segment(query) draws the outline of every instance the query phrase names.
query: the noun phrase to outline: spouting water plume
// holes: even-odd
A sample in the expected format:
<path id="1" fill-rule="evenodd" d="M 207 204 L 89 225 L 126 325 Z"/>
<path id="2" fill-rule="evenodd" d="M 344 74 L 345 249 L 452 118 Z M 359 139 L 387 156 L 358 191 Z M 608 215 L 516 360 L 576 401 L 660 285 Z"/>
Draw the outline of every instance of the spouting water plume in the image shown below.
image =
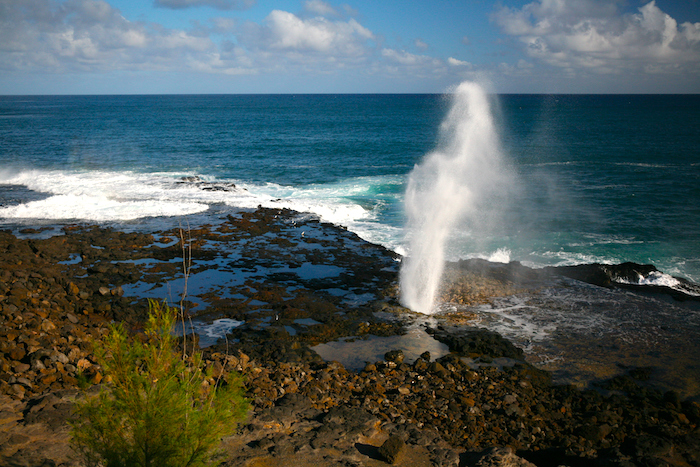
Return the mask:
<path id="1" fill-rule="evenodd" d="M 484 225 L 492 222 L 494 213 L 502 209 L 501 202 L 509 188 L 510 172 L 504 163 L 498 136 L 492 115 L 488 96 L 480 85 L 470 82 L 464 82 L 455 89 L 451 110 L 440 127 L 440 140 L 438 149 L 427 155 L 422 163 L 416 166 L 409 175 L 405 199 L 405 206 L 407 217 L 408 255 L 403 261 L 400 273 L 400 300 L 403 305 L 417 312 L 431 315 L 439 288 L 445 261 L 445 249 L 451 233 L 457 226 L 475 233 L 484 231 Z"/>

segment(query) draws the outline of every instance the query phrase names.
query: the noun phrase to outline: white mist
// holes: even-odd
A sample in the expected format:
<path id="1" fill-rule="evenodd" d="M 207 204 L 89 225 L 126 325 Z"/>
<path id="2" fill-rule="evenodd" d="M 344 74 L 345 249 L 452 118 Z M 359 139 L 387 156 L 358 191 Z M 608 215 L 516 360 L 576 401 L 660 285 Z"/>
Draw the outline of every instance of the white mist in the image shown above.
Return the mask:
<path id="1" fill-rule="evenodd" d="M 455 89 L 451 110 L 440 127 L 440 143 L 437 150 L 427 155 L 422 163 L 416 166 L 409 175 L 405 199 L 408 247 L 407 256 L 403 261 L 400 273 L 400 300 L 403 305 L 414 311 L 426 314 L 432 314 L 444 267 L 446 245 L 454 228 L 467 229 L 472 233 L 484 232 L 486 224 L 493 222 L 495 212 L 500 210 L 499 205 L 512 180 L 504 163 L 488 97 L 484 89 L 476 83 L 464 82 Z"/>

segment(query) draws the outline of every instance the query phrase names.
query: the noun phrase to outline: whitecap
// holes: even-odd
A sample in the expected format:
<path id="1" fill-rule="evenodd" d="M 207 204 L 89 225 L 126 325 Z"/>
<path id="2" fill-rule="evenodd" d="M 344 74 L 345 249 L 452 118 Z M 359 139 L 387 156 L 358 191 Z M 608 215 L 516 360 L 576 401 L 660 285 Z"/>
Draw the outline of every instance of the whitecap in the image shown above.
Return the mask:
<path id="1" fill-rule="evenodd" d="M 652 271 L 646 277 L 642 274 L 638 273 L 637 281 L 633 281 L 628 279 L 617 278 L 616 282 L 624 284 L 637 285 L 662 286 L 663 287 L 676 288 L 681 285 L 681 282 L 677 279 L 670 275 L 659 271 Z"/>
<path id="2" fill-rule="evenodd" d="M 180 203 L 149 200 L 150 201 L 119 201 L 100 196 L 74 195 L 56 195 L 43 200 L 33 201 L 23 204 L 0 208 L 0 217 L 8 219 L 36 219 L 59 220 L 87 220 L 100 222 L 132 220 L 145 217 L 171 216 L 193 214 L 208 210 L 208 205 L 199 203 Z"/>
<path id="3" fill-rule="evenodd" d="M 509 263 L 511 256 L 511 251 L 507 248 L 499 248 L 487 258 L 489 262 L 502 263 Z"/>

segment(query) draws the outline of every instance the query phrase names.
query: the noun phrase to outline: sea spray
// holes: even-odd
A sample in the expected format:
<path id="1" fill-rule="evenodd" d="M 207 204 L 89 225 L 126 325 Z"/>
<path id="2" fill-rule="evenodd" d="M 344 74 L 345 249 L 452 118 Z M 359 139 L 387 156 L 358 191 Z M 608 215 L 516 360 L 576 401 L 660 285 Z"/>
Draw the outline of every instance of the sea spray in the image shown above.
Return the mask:
<path id="1" fill-rule="evenodd" d="M 405 198 L 405 206 L 407 217 L 408 256 L 403 261 L 400 274 L 400 291 L 402 304 L 412 310 L 426 314 L 432 313 L 444 266 L 446 245 L 454 228 L 466 229 L 473 234 L 484 234 L 502 207 L 502 202 L 511 183 L 509 171 L 503 162 L 498 136 L 492 115 L 488 96 L 482 87 L 472 82 L 464 82 L 455 89 L 451 110 L 441 125 L 438 149 L 427 155 L 422 163 L 416 166 L 409 175 Z"/>

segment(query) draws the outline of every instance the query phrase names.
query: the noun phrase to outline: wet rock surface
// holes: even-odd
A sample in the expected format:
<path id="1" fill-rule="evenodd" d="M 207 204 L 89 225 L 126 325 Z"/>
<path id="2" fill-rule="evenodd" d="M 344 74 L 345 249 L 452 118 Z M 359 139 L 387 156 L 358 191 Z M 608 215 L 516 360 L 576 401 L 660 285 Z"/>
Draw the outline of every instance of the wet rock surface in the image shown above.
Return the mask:
<path id="1" fill-rule="evenodd" d="M 597 286 L 609 288 L 620 288 L 666 295 L 676 300 L 685 301 L 700 302 L 700 286 L 683 278 L 666 275 L 666 281 L 655 280 L 665 275 L 653 265 L 628 262 L 619 264 L 603 264 L 595 263 L 567 266 L 551 266 L 536 270 L 527 267 L 518 262 L 502 263 L 494 263 L 480 259 L 468 259 L 449 264 L 447 270 L 447 282 L 451 284 L 443 292 L 443 301 L 461 303 L 485 303 L 492 297 L 513 294 L 524 288 L 541 286 L 542 282 L 549 278 L 566 277 Z M 667 285 L 672 282 L 674 286 Z"/>
<path id="2" fill-rule="evenodd" d="M 176 303 L 187 273 L 190 285 L 184 305 L 196 320 L 232 319 L 245 322 L 216 344 L 204 349 L 207 364 L 219 373 L 234 370 L 244 373 L 253 410 L 239 432 L 224 440 L 222 465 L 513 465 L 523 466 L 656 465 L 700 465 L 700 405 L 675 393 L 655 391 L 644 384 L 652 372 L 635 367 L 589 391 L 551 383 L 551 375 L 524 362 L 522 350 L 492 331 L 467 328 L 446 316 L 430 327 L 431 335 L 449 346 L 450 354 L 434 359 L 427 353 L 410 362 L 398 348 L 359 371 L 349 371 L 339 363 L 323 361 L 310 347 L 342 337 L 389 336 L 405 332 L 403 321 L 386 317 L 408 313 L 393 302 L 398 265 L 392 253 L 364 242 L 351 233 L 290 211 L 261 209 L 226 218 L 216 225 L 144 235 L 86 226 L 65 227 L 63 235 L 46 239 L 22 238 L 0 231 L 0 466 L 79 465 L 70 448 L 67 423 L 74 399 L 103 381 L 90 342 L 106 332 L 112 320 L 124 321 L 136 333 L 147 312 L 147 298 L 164 298 L 169 286 Z M 496 279 L 513 291 L 527 282 L 529 272 L 503 268 Z M 482 282 L 492 287 L 493 275 Z"/>

